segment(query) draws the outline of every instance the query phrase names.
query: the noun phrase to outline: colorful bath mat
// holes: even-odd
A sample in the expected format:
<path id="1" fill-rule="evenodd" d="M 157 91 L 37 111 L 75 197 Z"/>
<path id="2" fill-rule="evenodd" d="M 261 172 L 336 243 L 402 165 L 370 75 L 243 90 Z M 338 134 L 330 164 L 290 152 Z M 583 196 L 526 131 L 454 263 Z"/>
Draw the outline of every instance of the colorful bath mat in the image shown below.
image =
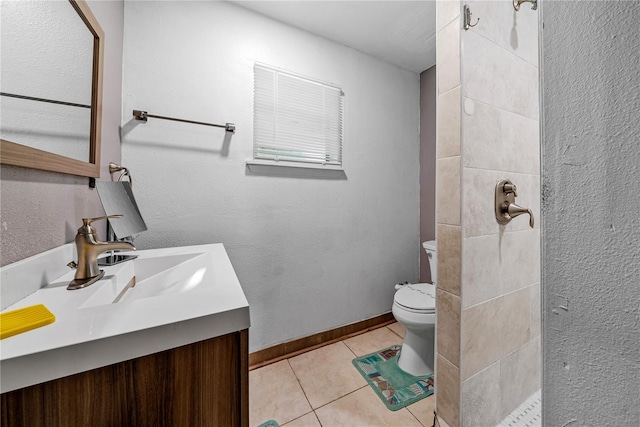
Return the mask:
<path id="1" fill-rule="evenodd" d="M 434 386 L 433 375 L 416 377 L 399 368 L 397 362 L 401 349 L 401 345 L 395 345 L 373 353 L 353 359 L 352 363 L 390 410 L 395 411 L 418 401 L 434 393 Z"/>
<path id="2" fill-rule="evenodd" d="M 256 427 L 279 427 L 279 425 L 276 421 L 272 420 L 270 420 L 263 423 Z"/>

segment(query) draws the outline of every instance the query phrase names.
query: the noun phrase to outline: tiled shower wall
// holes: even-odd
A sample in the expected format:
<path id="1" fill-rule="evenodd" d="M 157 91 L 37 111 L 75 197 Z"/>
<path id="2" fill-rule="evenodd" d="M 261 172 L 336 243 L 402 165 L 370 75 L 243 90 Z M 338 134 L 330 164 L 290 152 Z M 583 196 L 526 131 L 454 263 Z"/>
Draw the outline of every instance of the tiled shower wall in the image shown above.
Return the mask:
<path id="1" fill-rule="evenodd" d="M 458 2 L 450 2 L 438 1 L 437 6 L 437 50 L 436 67 L 437 77 L 436 196 L 436 226 L 438 285 L 436 300 L 438 317 L 437 321 L 436 364 L 436 409 L 438 416 L 451 426 L 459 426 L 460 392 L 460 329 L 461 291 L 461 134 L 460 113 L 461 109 L 460 96 L 460 6 Z"/>
<path id="2" fill-rule="evenodd" d="M 527 4 L 516 13 L 510 0 L 494 1 L 466 1 L 472 12 L 472 22 L 480 18 L 479 24 L 468 31 L 462 29 L 461 14 L 463 2 L 438 2 L 438 91 L 437 228 L 439 275 L 438 299 L 437 386 L 437 412 L 449 425 L 480 426 L 494 425 L 540 387 L 540 219 L 538 87 L 538 15 Z M 510 179 L 518 188 L 517 203 L 534 211 L 535 228 L 529 228 L 527 215 L 520 216 L 504 227 L 496 222 L 494 212 L 494 186 L 500 179 Z"/>

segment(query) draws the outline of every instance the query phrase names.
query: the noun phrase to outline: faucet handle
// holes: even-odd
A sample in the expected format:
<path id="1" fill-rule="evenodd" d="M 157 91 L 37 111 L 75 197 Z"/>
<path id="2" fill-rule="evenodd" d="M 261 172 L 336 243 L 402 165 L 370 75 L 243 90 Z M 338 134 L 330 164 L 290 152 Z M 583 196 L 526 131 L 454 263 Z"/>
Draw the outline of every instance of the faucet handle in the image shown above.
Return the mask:
<path id="1" fill-rule="evenodd" d="M 84 218 L 82 219 L 83 223 L 83 226 L 89 226 L 92 222 L 104 219 L 113 218 L 122 218 L 123 215 L 119 214 L 115 215 L 108 215 L 99 217 L 89 218 Z"/>
<path id="2" fill-rule="evenodd" d="M 503 186 L 503 190 L 505 194 L 512 193 L 513 193 L 514 197 L 517 197 L 517 186 L 509 181 L 507 181 Z"/>
<path id="3" fill-rule="evenodd" d="M 122 215 L 118 214 L 119 215 L 110 215 L 98 217 L 90 218 L 82 218 L 83 224 L 78 230 L 78 234 L 95 234 L 95 229 L 91 225 L 92 222 L 104 219 L 113 218 L 122 218 Z"/>

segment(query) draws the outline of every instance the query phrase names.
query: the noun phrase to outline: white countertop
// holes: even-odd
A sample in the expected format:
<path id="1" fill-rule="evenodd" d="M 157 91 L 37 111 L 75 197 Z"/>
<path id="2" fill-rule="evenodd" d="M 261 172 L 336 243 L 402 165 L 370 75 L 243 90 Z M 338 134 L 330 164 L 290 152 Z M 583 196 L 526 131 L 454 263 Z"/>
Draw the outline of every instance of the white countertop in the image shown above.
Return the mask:
<path id="1" fill-rule="evenodd" d="M 2 311 L 8 311 L 36 304 L 44 304 L 57 318 L 52 324 L 0 340 L 0 392 L 5 392 L 207 339 L 246 329 L 250 326 L 249 305 L 226 252 L 222 244 L 204 245 L 137 251 L 139 258 L 191 254 L 201 254 L 209 263 L 198 285 L 184 291 L 100 305 L 86 306 L 116 283 L 127 282 L 134 274 L 132 262 L 105 267 L 105 278 L 86 288 L 70 291 L 65 288 L 75 273 L 70 271 L 46 286 L 7 307 Z M 3 274 L 3 283 L 8 275 Z"/>

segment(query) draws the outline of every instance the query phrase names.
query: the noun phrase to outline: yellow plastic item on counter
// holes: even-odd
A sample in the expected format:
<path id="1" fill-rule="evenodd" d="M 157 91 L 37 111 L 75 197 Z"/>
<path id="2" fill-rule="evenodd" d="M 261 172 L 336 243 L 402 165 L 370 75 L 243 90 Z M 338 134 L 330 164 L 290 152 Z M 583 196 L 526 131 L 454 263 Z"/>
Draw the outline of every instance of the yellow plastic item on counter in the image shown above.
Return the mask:
<path id="1" fill-rule="evenodd" d="M 42 304 L 38 304 L 31 306 L 2 313 L 0 313 L 0 339 L 2 339 L 53 323 L 55 320 L 55 316 Z"/>

